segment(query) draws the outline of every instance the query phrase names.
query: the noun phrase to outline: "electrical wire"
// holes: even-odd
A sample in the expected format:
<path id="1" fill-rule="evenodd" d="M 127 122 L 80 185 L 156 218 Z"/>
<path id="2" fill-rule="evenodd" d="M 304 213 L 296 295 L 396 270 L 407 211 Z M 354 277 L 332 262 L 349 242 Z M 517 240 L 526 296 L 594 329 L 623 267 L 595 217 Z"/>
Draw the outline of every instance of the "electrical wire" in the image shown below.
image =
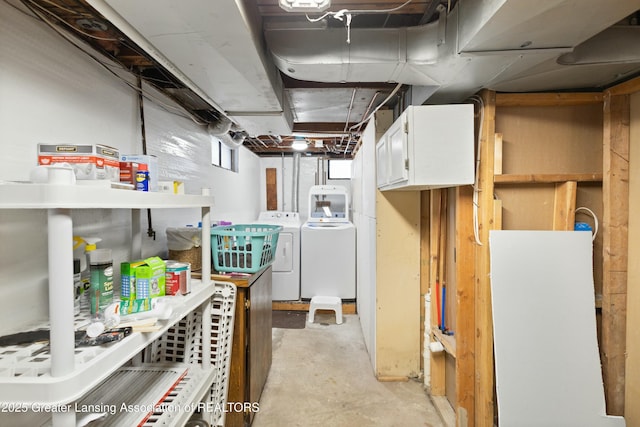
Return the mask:
<path id="1" fill-rule="evenodd" d="M 32 0 L 20 0 L 31 12 L 35 14 L 41 19 L 49 23 L 52 28 L 57 28 L 54 23 L 47 19 L 40 13 L 38 13 L 31 7 L 26 2 L 38 7 L 42 12 L 52 16 L 56 19 L 64 24 L 77 33 L 91 38 L 96 40 L 107 41 L 113 41 L 117 42 L 122 46 L 134 52 L 138 55 L 143 57 L 147 57 L 147 54 L 134 43 L 129 43 L 126 38 L 108 38 L 98 37 L 92 34 L 80 30 L 70 23 L 59 16 L 37 4 Z M 163 84 L 175 84 L 174 80 L 171 77 L 163 68 L 156 68 L 164 78 L 164 80 L 145 77 L 145 80 L 150 81 L 154 81 Z M 92 16 L 90 15 L 84 14 L 65 8 L 61 9 L 71 13 L 77 13 L 83 16 Z M 118 58 L 111 57 L 111 59 L 117 62 Z M 41 0 L 46 2 L 49 4 L 54 4 L 47 0 Z"/>
<path id="2" fill-rule="evenodd" d="M 50 10 L 45 8 L 34 1 L 33 0 L 23 0 L 23 4 L 26 1 L 32 5 L 36 7 L 42 11 L 52 16 L 65 25 L 69 27 L 73 30 L 88 37 L 98 40 L 105 41 L 112 41 L 119 42 L 120 40 L 116 38 L 108 38 L 96 36 L 92 34 L 83 31 L 77 28 Z M 77 13 L 76 11 L 72 13 Z"/>
<path id="3" fill-rule="evenodd" d="M 50 0 L 40 0 L 43 2 L 62 10 L 69 13 L 75 14 L 79 14 L 83 16 L 90 17 L 94 17 L 90 14 L 86 13 L 81 13 L 75 10 L 69 9 L 62 6 Z"/>
<path id="4" fill-rule="evenodd" d="M 396 86 L 388 96 L 369 114 L 364 119 L 350 127 L 349 130 L 352 130 L 358 127 L 360 127 L 367 122 L 368 122 L 371 117 L 385 104 L 394 96 L 401 87 L 404 84 L 400 83 L 399 82 Z"/>
<path id="5" fill-rule="evenodd" d="M 107 71 L 129 87 L 138 93 L 142 90 L 134 84 L 115 72 L 112 68 L 117 68 L 122 71 L 129 73 L 131 71 L 116 62 L 108 63 L 98 57 L 91 52 L 87 51 L 85 47 L 78 44 L 79 40 L 72 37 L 66 32 L 62 30 L 49 19 L 40 11 L 34 9 L 30 5 L 35 3 L 31 0 L 25 0 L 21 2 L 35 15 L 31 18 L 39 19 L 78 49 L 95 61 Z M 183 114 L 183 108 L 175 107 L 143 90 L 142 95 L 149 100 L 153 102 L 168 113 L 191 120 L 198 125 L 207 125 L 208 123 L 204 122 L 189 114 Z M 74 30 L 78 30 L 58 17 L 57 17 L 55 18 L 69 26 Z M 50 13 L 45 8 L 43 12 Z M 159 82 L 163 82 L 161 79 L 155 79 Z M 110 59 L 115 62 L 115 57 Z M 27 15 L 24 11 L 16 8 Z M 78 31 L 79 33 L 84 34 L 84 32 Z M 9 4 L 8 0 L 4 1 Z"/>
<path id="6" fill-rule="evenodd" d="M 575 214 L 581 211 L 585 211 L 591 215 L 594 221 L 594 230 L 592 238 L 592 241 L 595 241 L 598 231 L 599 222 L 597 217 L 593 211 L 586 207 L 579 207 L 575 210 Z"/>
<path id="7" fill-rule="evenodd" d="M 483 245 L 479 236 L 479 221 L 478 217 L 479 201 L 479 192 L 481 191 L 479 187 L 479 177 L 481 153 L 481 144 L 482 140 L 481 136 L 484 120 L 484 103 L 482 98 L 478 95 L 474 95 L 469 98 L 470 100 L 479 104 L 480 112 L 480 120 L 477 139 L 478 143 L 476 159 L 476 164 L 473 191 L 472 206 L 473 204 L 473 221 L 474 237 L 475 241 L 479 246 Z"/>

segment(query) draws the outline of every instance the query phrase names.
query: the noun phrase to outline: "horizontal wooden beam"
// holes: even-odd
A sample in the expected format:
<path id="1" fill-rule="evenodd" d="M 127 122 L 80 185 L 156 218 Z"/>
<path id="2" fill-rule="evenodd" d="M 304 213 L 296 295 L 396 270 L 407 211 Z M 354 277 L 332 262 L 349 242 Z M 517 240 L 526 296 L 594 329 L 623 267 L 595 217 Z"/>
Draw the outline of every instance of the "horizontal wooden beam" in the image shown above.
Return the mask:
<path id="1" fill-rule="evenodd" d="M 523 94 L 507 93 L 500 93 L 496 94 L 496 107 L 534 106 L 553 106 L 585 105 L 603 102 L 603 96 L 601 92 L 569 93 L 563 93 L 527 93 Z"/>
<path id="2" fill-rule="evenodd" d="M 282 302 L 272 302 L 272 310 L 279 311 L 308 311 L 310 303 L 306 302 L 290 301 L 292 302 L 284 301 Z M 356 303 L 346 303 L 342 302 L 342 314 L 356 314 Z"/>
<path id="3" fill-rule="evenodd" d="M 518 184 L 541 183 L 560 183 L 569 181 L 584 182 L 602 182 L 603 178 L 603 174 L 599 173 L 586 173 L 582 174 L 514 174 L 494 175 L 494 184 Z"/>
<path id="4" fill-rule="evenodd" d="M 640 91 L 640 77 L 638 78 L 632 79 L 607 89 L 605 92 L 611 95 L 623 95 L 632 94 Z"/>

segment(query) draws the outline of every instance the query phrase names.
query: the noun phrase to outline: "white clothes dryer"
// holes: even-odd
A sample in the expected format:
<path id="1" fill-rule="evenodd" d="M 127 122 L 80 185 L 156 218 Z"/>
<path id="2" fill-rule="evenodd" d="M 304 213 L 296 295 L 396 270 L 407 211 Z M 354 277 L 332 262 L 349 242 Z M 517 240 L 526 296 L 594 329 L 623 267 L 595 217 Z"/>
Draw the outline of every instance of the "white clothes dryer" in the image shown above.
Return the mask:
<path id="1" fill-rule="evenodd" d="M 271 225 L 278 225 L 283 227 L 279 234 L 274 261 L 272 265 L 272 301 L 291 301 L 300 299 L 300 242 L 301 220 L 298 212 L 274 211 L 265 211 L 260 213 L 256 223 Z"/>

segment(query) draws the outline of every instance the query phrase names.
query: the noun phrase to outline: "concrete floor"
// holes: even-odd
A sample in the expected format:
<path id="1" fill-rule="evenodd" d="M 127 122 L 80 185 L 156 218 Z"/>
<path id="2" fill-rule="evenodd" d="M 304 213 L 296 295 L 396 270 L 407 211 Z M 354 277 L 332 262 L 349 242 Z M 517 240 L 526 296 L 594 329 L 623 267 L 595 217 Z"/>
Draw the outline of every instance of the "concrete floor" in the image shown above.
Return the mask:
<path id="1" fill-rule="evenodd" d="M 252 427 L 313 426 L 351 427 L 356 426 L 440 427 L 444 425 L 420 382 L 377 382 L 364 343 L 358 315 L 344 315 L 344 324 L 336 325 L 333 313 L 317 313 L 314 325 L 307 323 L 305 329 L 273 329 L 273 363 L 260 402 L 260 408 L 254 419 Z"/>

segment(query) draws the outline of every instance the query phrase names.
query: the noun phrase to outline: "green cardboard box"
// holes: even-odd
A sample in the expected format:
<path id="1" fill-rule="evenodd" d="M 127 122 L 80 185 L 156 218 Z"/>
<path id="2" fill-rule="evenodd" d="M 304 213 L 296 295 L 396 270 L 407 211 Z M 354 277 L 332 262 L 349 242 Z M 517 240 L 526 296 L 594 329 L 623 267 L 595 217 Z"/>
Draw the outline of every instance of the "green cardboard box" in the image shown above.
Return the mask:
<path id="1" fill-rule="evenodd" d="M 132 262 L 125 262 L 121 263 L 121 300 L 133 301 L 137 299 L 153 298 L 165 295 L 166 279 L 165 262 L 159 257 L 152 257 L 145 259 Z M 137 282 L 140 277 L 140 283 Z"/>

